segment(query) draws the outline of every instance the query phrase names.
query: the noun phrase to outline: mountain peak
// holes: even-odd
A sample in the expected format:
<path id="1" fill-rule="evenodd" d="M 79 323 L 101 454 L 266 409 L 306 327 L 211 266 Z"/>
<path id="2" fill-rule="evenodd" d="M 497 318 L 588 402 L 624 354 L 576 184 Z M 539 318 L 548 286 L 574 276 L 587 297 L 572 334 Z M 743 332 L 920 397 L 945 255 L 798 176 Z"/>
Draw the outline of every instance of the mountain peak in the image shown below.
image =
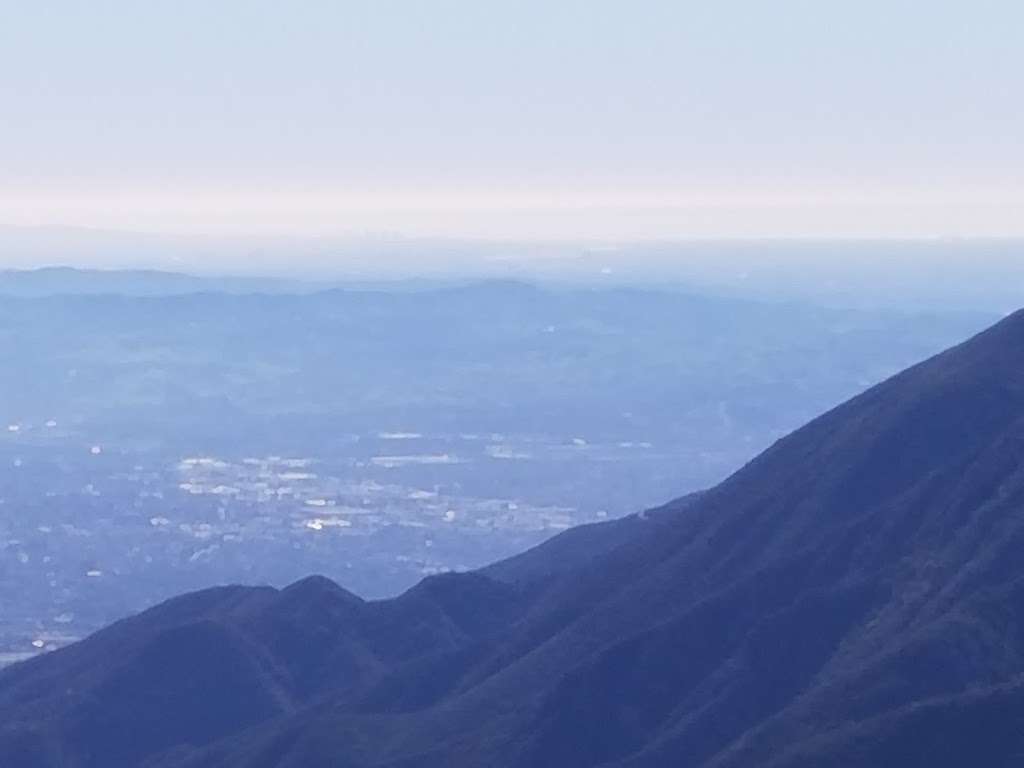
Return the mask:
<path id="1" fill-rule="evenodd" d="M 345 589 L 332 580 L 322 575 L 314 574 L 299 580 L 287 586 L 281 591 L 281 595 L 294 599 L 315 599 L 323 597 L 328 597 L 332 599 L 337 599 L 354 604 L 361 604 L 365 601 L 359 596 Z"/>

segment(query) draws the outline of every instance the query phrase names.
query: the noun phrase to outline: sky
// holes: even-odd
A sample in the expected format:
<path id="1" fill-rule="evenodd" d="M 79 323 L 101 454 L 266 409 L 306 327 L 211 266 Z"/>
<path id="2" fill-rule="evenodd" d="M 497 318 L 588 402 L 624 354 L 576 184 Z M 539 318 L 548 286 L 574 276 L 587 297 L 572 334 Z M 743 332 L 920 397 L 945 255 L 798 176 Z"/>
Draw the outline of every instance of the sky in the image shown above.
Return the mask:
<path id="1" fill-rule="evenodd" d="M 196 235 L 355 236 L 378 235 L 567 240 L 799 237 L 824 238 L 1014 237 L 1024 235 L 1024 44 L 1024 4 L 1016 0 L 671 1 L 323 0 L 0 1 L 0 227 L 73 227 Z"/>

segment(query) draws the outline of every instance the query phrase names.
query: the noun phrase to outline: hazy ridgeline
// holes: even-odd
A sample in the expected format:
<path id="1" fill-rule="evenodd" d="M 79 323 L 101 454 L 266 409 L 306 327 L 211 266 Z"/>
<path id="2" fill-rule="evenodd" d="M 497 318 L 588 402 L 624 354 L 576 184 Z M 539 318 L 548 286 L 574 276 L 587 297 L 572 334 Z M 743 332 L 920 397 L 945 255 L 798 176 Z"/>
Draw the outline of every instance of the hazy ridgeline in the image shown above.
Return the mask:
<path id="1" fill-rule="evenodd" d="M 56 293 L 120 293 L 158 295 L 204 291 L 302 293 L 337 287 L 380 287 L 390 290 L 405 290 L 470 281 L 508 279 L 563 286 L 656 288 L 771 301 L 799 301 L 836 307 L 1009 312 L 1024 304 L 1024 239 L 950 238 L 886 240 L 799 239 L 594 241 L 498 241 L 404 237 L 329 237 L 211 236 L 116 232 L 84 229 L 0 228 L 0 251 L 11 265 L 67 264 L 104 265 L 109 271 L 82 271 L 66 268 L 0 272 L 0 294 L 34 296 Z M 171 273 L 137 269 L 139 264 L 157 265 Z"/>

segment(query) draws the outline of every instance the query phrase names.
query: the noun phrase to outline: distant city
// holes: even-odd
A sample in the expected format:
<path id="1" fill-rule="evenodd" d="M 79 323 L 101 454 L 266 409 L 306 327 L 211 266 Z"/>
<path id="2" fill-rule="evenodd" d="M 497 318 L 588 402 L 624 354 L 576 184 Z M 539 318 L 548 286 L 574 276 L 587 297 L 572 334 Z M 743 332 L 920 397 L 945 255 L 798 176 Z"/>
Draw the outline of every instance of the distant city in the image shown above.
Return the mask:
<path id="1" fill-rule="evenodd" d="M 0 636 L 0 661 L 10 661 L 62 645 L 121 615 L 158 601 L 180 586 L 234 580 L 286 582 L 310 570 L 328 573 L 369 597 L 393 594 L 432 574 L 471 569 L 512 554 L 559 531 L 630 511 L 619 503 L 607 510 L 590 494 L 587 508 L 553 502 L 551 488 L 513 489 L 503 469 L 512 463 L 542 464 L 579 477 L 623 462 L 627 466 L 683 463 L 684 453 L 664 454 L 650 442 L 589 443 L 585 438 L 491 434 L 432 435 L 409 431 L 343 435 L 345 450 L 326 457 L 203 455 L 164 461 L 116 444 L 88 444 L 53 421 L 9 424 L 0 440 L 0 454 L 8 463 L 0 501 L 0 541 L 5 609 Z M 485 476 L 502 496 L 475 493 Z"/>

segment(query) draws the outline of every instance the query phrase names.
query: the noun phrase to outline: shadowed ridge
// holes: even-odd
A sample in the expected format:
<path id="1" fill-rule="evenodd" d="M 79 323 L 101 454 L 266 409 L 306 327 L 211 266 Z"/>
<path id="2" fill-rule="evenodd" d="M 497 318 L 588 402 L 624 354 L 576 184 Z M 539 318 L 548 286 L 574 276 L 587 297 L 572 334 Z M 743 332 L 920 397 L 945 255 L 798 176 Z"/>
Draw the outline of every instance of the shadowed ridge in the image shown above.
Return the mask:
<path id="1" fill-rule="evenodd" d="M 324 576 L 316 574 L 304 578 L 293 583 L 281 590 L 280 595 L 282 599 L 298 601 L 329 599 L 355 606 L 366 603 L 361 597 L 345 589 L 332 580 Z"/>
<path id="2" fill-rule="evenodd" d="M 63 766 L 69 753 L 87 757 L 84 766 L 100 755 L 112 765 L 132 765 L 155 749 L 170 747 L 187 738 L 201 744 L 288 710 L 288 699 L 263 652 L 234 627 L 228 617 L 257 610 L 278 595 L 272 587 L 215 587 L 172 599 L 115 624 L 77 643 L 0 672 L 0 709 L 6 713 L 4 732 L 0 736 L 0 756 L 10 744 L 30 744 L 42 754 L 54 754 L 53 761 L 38 764 Z M 133 722 L 132 738 L 124 738 L 123 722 Z M 54 740 L 54 729 L 63 734 Z"/>
<path id="3" fill-rule="evenodd" d="M 524 598 L 518 590 L 481 572 L 443 574 L 427 577 L 397 600 L 427 602 L 437 607 L 459 632 L 472 639 L 486 636 L 506 627 L 523 610 Z"/>
<path id="4" fill-rule="evenodd" d="M 278 592 L 270 587 L 221 586 L 174 597 L 134 616 L 123 619 L 79 642 L 58 650 L 11 666 L 0 672 L 0 708 L 40 695 L 52 685 L 51 680 L 77 680 L 84 685 L 95 677 L 97 656 L 107 657 L 112 661 L 122 657 L 146 638 L 175 627 L 205 619 L 212 615 L 229 614 L 239 610 L 250 611 L 274 597 Z"/>
<path id="5" fill-rule="evenodd" d="M 268 651 L 296 699 L 302 701 L 328 690 L 359 685 L 381 673 L 383 665 L 363 631 L 367 618 L 367 602 L 325 577 L 314 575 L 295 582 L 277 593 L 271 601 L 254 611 L 240 615 L 239 620 L 244 632 Z"/>
<path id="6" fill-rule="evenodd" d="M 580 568 L 642 534 L 646 534 L 648 528 L 669 524 L 674 518 L 697 502 L 704 492 L 695 492 L 657 508 L 607 521 L 580 525 L 560 533 L 531 549 L 483 568 L 479 572 L 497 580 L 524 588 L 535 588 L 560 576 Z"/>

